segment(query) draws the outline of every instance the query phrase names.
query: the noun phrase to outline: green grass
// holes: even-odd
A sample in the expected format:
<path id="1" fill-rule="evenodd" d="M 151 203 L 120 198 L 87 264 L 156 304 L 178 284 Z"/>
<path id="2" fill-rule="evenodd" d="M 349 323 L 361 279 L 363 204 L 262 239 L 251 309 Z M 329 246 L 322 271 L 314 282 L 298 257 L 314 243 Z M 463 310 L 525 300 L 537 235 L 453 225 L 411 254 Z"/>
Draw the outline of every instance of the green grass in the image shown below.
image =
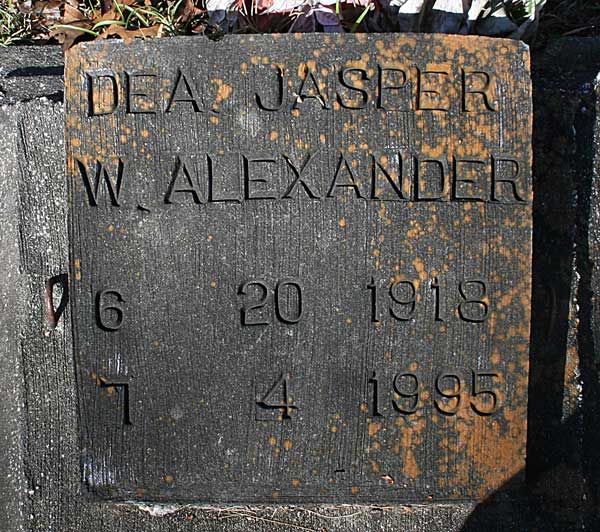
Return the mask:
<path id="1" fill-rule="evenodd" d="M 133 31 L 154 28 L 160 28 L 160 34 L 168 36 L 185 34 L 190 32 L 190 26 L 195 20 L 184 20 L 180 15 L 180 10 L 183 0 L 163 0 L 147 6 L 142 3 L 135 5 L 130 5 L 117 1 L 112 2 L 113 13 L 114 17 L 109 19 L 93 22 L 101 17 L 99 2 L 88 1 L 79 9 L 91 22 L 87 24 L 57 24 L 50 29 L 55 30 L 62 30 L 79 31 L 84 34 L 99 38 L 108 28 L 116 26 L 128 31 Z"/>
<path id="2" fill-rule="evenodd" d="M 119 15 L 117 19 L 109 22 L 119 25 L 126 29 L 133 30 L 161 25 L 163 34 L 168 36 L 186 33 L 187 28 L 178 14 L 180 8 L 183 0 L 176 0 L 172 1 L 162 1 L 150 6 L 139 6 L 133 7 L 117 1 L 113 2 L 114 10 Z M 94 28 L 99 28 L 102 23 L 98 23 Z"/>
<path id="3" fill-rule="evenodd" d="M 4 47 L 21 42 L 28 42 L 33 36 L 32 22 L 30 18 L 20 12 L 19 7 L 17 2 L 13 0 L 0 1 L 0 46 Z"/>
<path id="4" fill-rule="evenodd" d="M 190 17 L 182 15 L 182 8 L 185 4 L 185 0 L 153 0 L 149 6 L 142 0 L 137 0 L 129 5 L 122 0 L 113 1 L 110 19 L 104 20 L 101 11 L 101 0 L 81 0 L 78 7 L 83 20 L 53 26 L 54 30 L 67 32 L 82 39 L 92 39 L 120 32 L 126 36 L 156 34 L 160 36 L 181 35 L 203 32 L 208 20 L 206 14 L 196 13 Z M 538 32 L 538 41 L 544 42 L 565 36 L 579 36 L 600 35 L 600 0 L 548 0 L 541 13 Z M 49 28 L 45 26 L 44 14 L 19 8 L 24 4 L 23 0 L 0 0 L 0 47 L 23 43 L 51 41 Z M 373 7 L 373 2 L 357 12 L 355 8 L 347 9 L 341 0 L 336 0 L 335 12 L 348 32 L 355 32 Z M 292 17 L 273 17 L 268 23 L 257 14 L 247 17 L 247 32 L 285 32 L 293 21 Z M 529 17 L 538 0 L 527 0 L 526 4 L 511 0 L 505 0 L 514 21 L 520 22 Z"/>

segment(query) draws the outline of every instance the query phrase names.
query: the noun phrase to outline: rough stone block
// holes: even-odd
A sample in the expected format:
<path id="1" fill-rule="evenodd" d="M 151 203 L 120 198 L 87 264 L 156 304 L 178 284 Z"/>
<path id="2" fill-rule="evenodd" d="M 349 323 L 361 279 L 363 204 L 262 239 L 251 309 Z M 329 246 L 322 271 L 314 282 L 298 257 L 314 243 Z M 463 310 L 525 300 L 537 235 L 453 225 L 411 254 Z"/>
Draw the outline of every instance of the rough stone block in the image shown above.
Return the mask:
<path id="1" fill-rule="evenodd" d="M 82 426 L 84 480 L 89 490 L 104 497 L 164 501 L 248 502 L 388 502 L 484 498 L 523 472 L 525 464 L 531 271 L 531 106 L 528 50 L 521 42 L 444 36 L 281 36 L 263 35 L 204 42 L 200 50 L 194 40 L 81 45 L 67 54 L 67 158 L 71 203 L 71 297 Z"/>

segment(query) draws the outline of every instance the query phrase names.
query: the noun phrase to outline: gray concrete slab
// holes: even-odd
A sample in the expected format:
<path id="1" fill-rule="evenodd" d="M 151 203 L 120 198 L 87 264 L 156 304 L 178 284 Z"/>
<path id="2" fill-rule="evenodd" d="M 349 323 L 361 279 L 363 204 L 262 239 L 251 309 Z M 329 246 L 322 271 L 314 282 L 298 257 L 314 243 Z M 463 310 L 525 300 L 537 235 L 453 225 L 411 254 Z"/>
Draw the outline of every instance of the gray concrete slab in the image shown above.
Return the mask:
<path id="1" fill-rule="evenodd" d="M 62 101 L 64 89 L 63 74 L 63 56 L 62 49 L 58 46 L 19 46 L 0 49 L 0 104 L 11 103 L 44 97 L 56 101 Z"/>

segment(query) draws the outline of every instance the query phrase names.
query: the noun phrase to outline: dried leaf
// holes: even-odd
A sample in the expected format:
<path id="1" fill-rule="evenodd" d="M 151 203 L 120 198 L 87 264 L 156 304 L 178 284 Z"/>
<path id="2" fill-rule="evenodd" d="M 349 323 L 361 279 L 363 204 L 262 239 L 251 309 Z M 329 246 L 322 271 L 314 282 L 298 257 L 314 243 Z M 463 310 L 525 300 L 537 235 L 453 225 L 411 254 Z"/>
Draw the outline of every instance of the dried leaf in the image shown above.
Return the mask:
<path id="1" fill-rule="evenodd" d="M 78 40 L 86 35 L 86 30 L 90 32 L 89 28 L 81 27 L 80 29 L 77 24 L 66 26 L 62 26 L 49 32 L 49 37 L 54 38 L 63 45 L 63 49 L 67 50 L 73 46 Z"/>
<path id="2" fill-rule="evenodd" d="M 114 9 L 110 9 L 110 10 L 104 13 L 99 17 L 98 17 L 94 20 L 94 24 L 95 23 L 112 20 L 117 20 L 120 16 Z"/>
<path id="3" fill-rule="evenodd" d="M 63 7 L 62 24 L 71 24 L 75 22 L 80 22 L 87 21 L 87 19 L 83 13 L 78 9 L 74 7 L 69 4 L 65 4 Z"/>
<path id="4" fill-rule="evenodd" d="M 191 33 L 196 34 L 201 34 L 205 32 L 207 27 L 207 25 L 205 22 L 201 22 L 195 25 L 190 29 Z"/>
<path id="5" fill-rule="evenodd" d="M 178 11 L 178 15 L 179 15 L 183 23 L 187 23 L 195 17 L 205 12 L 202 8 L 196 7 L 194 0 L 183 0 L 183 1 Z"/>
<path id="6" fill-rule="evenodd" d="M 102 33 L 97 39 L 103 39 L 109 37 L 119 37 L 126 42 L 131 42 L 135 37 L 150 38 L 160 37 L 162 30 L 162 25 L 157 25 L 147 28 L 143 28 L 132 30 L 128 30 L 122 26 L 113 24 L 104 29 Z"/>

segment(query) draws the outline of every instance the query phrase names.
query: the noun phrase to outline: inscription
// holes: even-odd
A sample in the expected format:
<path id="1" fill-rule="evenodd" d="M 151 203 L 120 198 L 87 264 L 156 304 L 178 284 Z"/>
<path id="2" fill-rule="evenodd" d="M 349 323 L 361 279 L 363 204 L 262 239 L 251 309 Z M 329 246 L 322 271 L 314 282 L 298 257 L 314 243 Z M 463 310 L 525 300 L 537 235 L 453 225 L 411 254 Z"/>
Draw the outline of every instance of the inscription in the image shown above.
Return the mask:
<path id="1" fill-rule="evenodd" d="M 433 277 L 429 284 L 406 280 L 389 282 L 385 281 L 376 281 L 373 275 L 365 286 L 370 293 L 370 321 L 376 324 L 381 324 L 387 316 L 398 322 L 411 322 L 420 317 L 427 319 L 427 315 L 418 314 L 418 305 L 427 306 L 427 289 L 431 290 L 432 308 L 430 319 L 443 323 L 451 316 L 468 323 L 482 323 L 488 318 L 491 302 L 487 283 L 483 280 L 473 279 L 458 282 L 455 288 L 442 286 L 438 277 Z M 302 284 L 298 279 L 284 278 L 272 283 L 258 279 L 247 280 L 238 286 L 237 293 L 243 302 L 240 308 L 240 321 L 242 326 L 271 325 L 274 321 L 286 324 L 297 324 L 302 318 L 304 311 L 304 300 Z M 125 314 L 124 299 L 120 291 L 115 289 L 105 289 L 97 292 L 95 298 L 95 317 L 98 327 L 107 332 L 117 331 L 123 326 Z M 348 299 L 352 299 L 352 294 L 347 294 Z M 454 311 L 450 310 L 454 304 Z"/>
<path id="2" fill-rule="evenodd" d="M 387 314 L 397 321 L 410 321 L 414 319 L 418 301 L 425 305 L 427 288 L 420 283 L 408 280 L 390 282 L 386 291 L 372 277 L 366 287 L 371 293 L 371 322 L 378 323 L 382 322 L 383 315 Z M 463 321 L 473 323 L 480 323 L 486 320 L 489 314 L 489 299 L 486 281 L 475 279 L 459 281 L 454 291 L 460 296 L 460 300 L 455 307 L 455 315 Z M 441 307 L 448 308 L 448 304 L 442 304 L 446 295 L 442 290 L 439 278 L 435 275 L 429 284 L 433 300 L 433 321 L 445 321 L 446 318 Z M 453 288 L 447 287 L 448 292 Z M 421 289 L 417 290 L 417 284 Z"/>
<path id="3" fill-rule="evenodd" d="M 388 392 L 388 400 L 395 412 L 405 415 L 417 414 L 418 410 L 425 407 L 424 398 L 430 399 L 438 412 L 446 416 L 453 416 L 457 414 L 462 403 L 467 401 L 473 412 L 481 416 L 489 416 L 498 411 L 501 406 L 498 394 L 501 380 L 499 373 L 491 370 L 471 370 L 469 377 L 470 384 L 460 371 L 447 371 L 437 374 L 431 383 L 424 382 L 417 372 L 409 371 L 396 373 L 391 380 L 391 386 Z M 282 372 L 274 383 L 269 386 L 266 391 L 258 396 L 255 402 L 258 409 L 277 413 L 277 417 L 265 417 L 257 413 L 256 420 L 290 420 L 292 411 L 299 408 L 289 393 L 290 377 Z M 98 377 L 99 387 L 122 391 L 123 417 L 123 425 L 131 425 L 129 388 L 130 384 L 128 380 L 114 378 Z M 386 410 L 386 401 L 381 401 L 381 394 L 386 392 L 381 387 L 379 374 L 374 371 L 367 384 L 372 388 L 370 417 L 386 417 L 381 411 Z"/>
<path id="4" fill-rule="evenodd" d="M 466 160 L 453 157 L 434 159 L 399 152 L 356 154 L 340 153 L 336 155 L 337 163 L 328 172 L 327 167 L 328 156 L 324 151 L 305 154 L 302 164 L 285 154 L 258 157 L 232 153 L 226 158 L 208 154 L 195 154 L 196 164 L 180 154 L 175 157 L 172 173 L 165 180 L 164 205 L 202 205 L 215 202 L 234 202 L 263 200 L 332 199 L 347 196 L 367 201 L 436 202 L 467 201 L 508 204 L 529 202 L 529 195 L 525 190 L 527 177 L 519 160 L 510 156 L 491 155 L 485 160 Z M 77 165 L 87 193 L 88 205 L 98 207 L 100 190 L 104 190 L 110 205 L 117 207 L 122 206 L 121 196 L 127 182 L 132 183 L 133 177 L 125 179 L 125 175 L 136 172 L 135 162 L 125 164 L 124 158 L 118 158 L 114 173 L 109 173 L 107 163 L 97 160 L 91 169 L 77 159 Z M 466 172 L 467 165 L 475 166 L 477 175 Z"/>
<path id="5" fill-rule="evenodd" d="M 430 64 L 426 66 L 411 64 L 401 66 L 378 64 L 374 68 L 340 67 L 333 65 L 318 65 L 310 63 L 301 63 L 297 69 L 287 69 L 279 65 L 253 66 L 252 78 L 256 80 L 254 96 L 258 109 L 270 112 L 295 109 L 308 105 L 312 108 L 327 111 L 335 110 L 334 101 L 342 109 L 349 111 L 371 108 L 383 111 L 410 110 L 417 111 L 449 112 L 454 109 L 462 113 L 497 112 L 495 80 L 490 72 L 480 68 L 456 67 L 449 64 Z M 206 90 L 211 85 L 196 74 L 180 68 L 172 76 L 158 71 L 117 71 L 109 69 L 94 70 L 86 73 L 88 98 L 88 115 L 97 117 L 121 111 L 130 114 L 145 114 L 183 112 L 203 113 L 207 110 L 205 100 L 212 103 L 211 111 L 218 112 L 220 100 L 218 90 Z M 158 87 L 167 87 L 167 91 L 160 91 Z"/>
<path id="6" fill-rule="evenodd" d="M 122 393 L 123 416 L 122 420 L 123 426 L 132 425 L 130 409 L 130 403 L 129 384 L 128 380 L 114 378 L 99 377 L 99 384 L 101 388 L 105 388 L 110 390 L 114 390 Z"/>
<path id="7" fill-rule="evenodd" d="M 458 36 L 357 35 L 246 35 L 200 44 L 188 40 L 96 43 L 70 49 L 66 64 L 66 136 L 70 215 L 70 296 L 81 430 L 82 490 L 94 499 L 154 501 L 170 505 L 203 500 L 212 504 L 395 504 L 459 499 L 484 500 L 508 485 L 517 485 L 525 463 L 531 232 L 531 111 L 527 50 L 516 41 L 481 40 L 476 47 Z M 56 320 L 53 297 L 49 288 L 46 302 L 51 323 Z"/>
<path id="8" fill-rule="evenodd" d="M 122 187 L 124 168 L 124 162 L 120 158 L 117 165 L 115 182 L 110 175 L 104 163 L 96 160 L 94 176 L 93 181 L 90 177 L 88 170 L 83 162 L 77 160 L 77 165 L 83 181 L 88 198 L 90 206 L 98 207 L 98 197 L 101 183 L 104 183 L 106 191 L 110 199 L 110 203 L 116 207 L 120 206 L 119 199 Z"/>
<path id="9" fill-rule="evenodd" d="M 244 305 L 241 309 L 241 325 L 267 325 L 272 324 L 266 309 L 268 299 L 272 295 L 274 309 L 277 320 L 286 324 L 294 324 L 299 322 L 303 313 L 302 290 L 300 282 L 293 279 L 281 279 L 275 286 L 274 290 L 270 289 L 267 284 L 259 280 L 247 281 L 240 286 L 238 293 L 243 296 L 249 296 L 251 291 L 255 292 L 254 301 Z"/>
<path id="10" fill-rule="evenodd" d="M 266 393 L 258 398 L 256 402 L 257 407 L 261 410 L 265 410 L 279 414 L 277 418 L 267 418 L 257 415 L 257 420 L 268 420 L 277 419 L 281 421 L 292 419 L 292 411 L 298 408 L 295 404 L 289 393 L 289 385 L 290 379 L 286 374 L 282 373 L 278 378 L 268 389 Z"/>
<path id="11" fill-rule="evenodd" d="M 382 405 L 391 405 L 396 413 L 408 416 L 415 414 L 426 407 L 426 401 L 430 401 L 437 411 L 445 416 L 455 416 L 463 403 L 468 403 L 472 412 L 480 416 L 489 416 L 497 412 L 501 406 L 499 396 L 501 381 L 500 374 L 492 370 L 471 370 L 468 374 L 455 370 L 441 372 L 435 375 L 432 380 L 422 376 L 416 371 L 401 371 L 395 374 L 388 382 L 387 386 L 382 387 L 378 373 L 374 372 L 368 382 L 372 389 L 370 413 L 372 417 L 384 417 Z M 388 397 L 384 402 L 380 397 L 383 393 Z"/>
<path id="12" fill-rule="evenodd" d="M 99 327 L 106 331 L 115 331 L 120 329 L 123 323 L 124 317 L 124 311 L 122 305 L 124 301 L 120 292 L 112 289 L 98 291 L 96 297 L 96 321 Z"/>

